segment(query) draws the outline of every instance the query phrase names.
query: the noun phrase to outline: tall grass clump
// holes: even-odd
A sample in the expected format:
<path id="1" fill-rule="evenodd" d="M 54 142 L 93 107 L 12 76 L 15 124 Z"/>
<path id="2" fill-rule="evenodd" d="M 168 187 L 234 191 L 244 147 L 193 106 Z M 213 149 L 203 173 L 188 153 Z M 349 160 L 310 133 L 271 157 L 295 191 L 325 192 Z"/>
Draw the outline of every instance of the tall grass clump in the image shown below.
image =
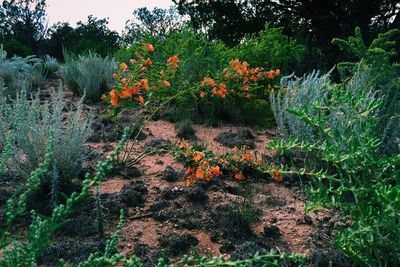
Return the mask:
<path id="1" fill-rule="evenodd" d="M 46 74 L 45 70 L 43 67 L 43 61 L 34 56 L 22 57 L 15 56 L 11 58 L 7 59 L 7 52 L 3 50 L 2 44 L 0 47 L 0 77 L 4 82 L 8 90 L 3 92 L 3 94 L 8 95 L 15 96 L 19 92 L 23 90 L 30 90 L 40 85 L 44 81 Z"/>
<path id="2" fill-rule="evenodd" d="M 54 143 L 52 161 L 57 163 L 56 168 L 60 177 L 64 182 L 69 179 L 74 177 L 80 170 L 84 159 L 83 146 L 92 133 L 91 126 L 92 116 L 83 111 L 83 97 L 78 104 L 75 110 L 70 109 L 66 118 L 64 117 L 63 112 L 68 109 L 63 99 L 64 95 L 61 83 L 59 88 L 52 94 L 49 101 L 44 102 L 39 99 L 38 95 L 30 99 L 25 92 L 17 96 L 5 109 L 5 116 L 8 129 L 13 130 L 15 134 L 15 140 L 17 152 L 14 156 L 14 164 L 18 172 L 26 177 L 35 169 L 37 168 L 44 158 L 48 139 L 51 134 L 54 136 Z"/>
<path id="3" fill-rule="evenodd" d="M 60 65 L 57 59 L 51 56 L 47 55 L 43 57 L 43 67 L 46 74 L 46 77 L 50 77 L 53 76 L 59 71 Z"/>
<path id="4" fill-rule="evenodd" d="M 115 70 L 116 64 L 113 58 L 107 57 L 102 57 L 92 52 L 87 53 L 89 54 L 76 56 L 65 53 L 64 57 L 65 59 L 65 65 L 60 68 L 60 73 L 65 83 L 77 94 L 81 96 L 85 94 L 87 99 L 95 102 L 100 101 L 101 95 L 108 92 L 113 81 L 112 75 Z"/>

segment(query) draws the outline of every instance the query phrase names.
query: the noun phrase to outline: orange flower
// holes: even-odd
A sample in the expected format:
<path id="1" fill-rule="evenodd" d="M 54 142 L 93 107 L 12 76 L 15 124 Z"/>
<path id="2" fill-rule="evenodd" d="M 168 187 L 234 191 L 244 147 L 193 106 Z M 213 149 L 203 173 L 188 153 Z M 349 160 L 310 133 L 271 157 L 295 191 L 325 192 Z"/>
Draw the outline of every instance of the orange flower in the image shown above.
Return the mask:
<path id="1" fill-rule="evenodd" d="M 106 100 L 106 96 L 104 95 L 103 95 L 101 96 L 101 100 L 104 100 L 102 101 Z"/>
<path id="2" fill-rule="evenodd" d="M 118 96 L 122 99 L 124 99 L 131 96 L 132 94 L 131 90 L 129 89 L 128 85 L 125 85 L 125 86 L 121 91 L 120 95 Z"/>
<path id="3" fill-rule="evenodd" d="M 179 61 L 179 57 L 175 55 L 172 56 L 167 59 L 167 66 L 173 67 L 174 68 L 178 68 L 178 64 L 177 64 Z"/>
<path id="4" fill-rule="evenodd" d="M 273 172 L 273 179 L 278 182 L 282 181 L 283 177 L 279 169 L 278 170 Z"/>
<path id="5" fill-rule="evenodd" d="M 131 95 L 136 95 L 140 90 L 140 88 L 138 87 L 134 87 L 131 91 Z"/>
<path id="6" fill-rule="evenodd" d="M 118 100 L 117 93 L 115 89 L 112 89 L 109 94 L 110 94 L 111 98 L 111 101 L 110 102 L 112 106 L 114 106 L 118 105 Z"/>
<path id="7" fill-rule="evenodd" d="M 207 167 L 209 166 L 209 163 L 207 161 L 203 161 L 203 163 L 202 164 Z"/>
<path id="8" fill-rule="evenodd" d="M 274 78 L 274 74 L 275 74 L 273 70 L 271 70 L 267 72 L 267 75 L 268 79 L 272 80 Z"/>
<path id="9" fill-rule="evenodd" d="M 243 159 L 248 160 L 253 160 L 253 155 L 249 153 L 245 153 L 243 156 Z"/>
<path id="10" fill-rule="evenodd" d="M 202 86 L 202 87 L 206 85 L 211 85 L 209 86 L 213 87 L 215 86 L 215 82 L 212 78 L 206 77 L 205 77 L 200 86 Z"/>
<path id="11" fill-rule="evenodd" d="M 121 69 L 126 70 L 128 67 L 126 63 L 121 63 L 120 65 Z"/>
<path id="12" fill-rule="evenodd" d="M 206 93 L 202 91 L 200 93 L 200 97 L 202 98 L 206 96 Z"/>
<path id="13" fill-rule="evenodd" d="M 140 97 L 139 95 L 138 100 L 142 105 L 144 102 L 144 98 L 141 96 Z"/>
<path id="14" fill-rule="evenodd" d="M 149 90 L 148 79 L 142 79 L 140 83 L 146 91 Z"/>
<path id="15" fill-rule="evenodd" d="M 149 43 L 145 46 L 147 46 L 147 50 L 150 52 L 154 52 L 154 48 L 152 44 Z"/>
<path id="16" fill-rule="evenodd" d="M 247 85 L 245 85 L 241 88 L 245 91 L 248 91 L 249 90 L 249 86 Z"/>
<path id="17" fill-rule="evenodd" d="M 193 160 L 196 162 L 200 161 L 203 157 L 202 153 L 201 152 L 197 152 L 196 150 L 194 157 L 193 156 Z"/>
<path id="18" fill-rule="evenodd" d="M 170 82 L 166 81 L 163 82 L 165 87 L 170 87 Z"/>
<path id="19" fill-rule="evenodd" d="M 199 166 L 196 170 L 196 178 L 203 179 L 204 177 L 204 172 Z"/>
<path id="20" fill-rule="evenodd" d="M 218 166 L 216 166 L 212 168 L 210 172 L 211 172 L 212 175 L 219 175 L 220 173 L 220 167 Z"/>
<path id="21" fill-rule="evenodd" d="M 152 60 L 151 62 L 150 58 L 147 58 L 147 60 L 145 62 L 146 65 L 152 65 Z"/>
<path id="22" fill-rule="evenodd" d="M 240 181 L 244 179 L 244 175 L 241 173 L 235 173 L 234 176 L 235 179 Z"/>
<path id="23" fill-rule="evenodd" d="M 280 170 L 279 169 L 275 169 L 275 166 L 272 166 L 270 169 L 270 171 L 272 174 L 273 179 L 278 182 L 282 181 L 283 177 Z"/>
<path id="24" fill-rule="evenodd" d="M 112 76 L 115 80 L 118 76 L 116 73 L 113 73 Z"/>
<path id="25" fill-rule="evenodd" d="M 257 81 L 257 77 L 253 75 L 251 75 L 250 80 L 253 80 L 251 81 L 256 82 Z"/>
<path id="26" fill-rule="evenodd" d="M 182 141 L 179 143 L 179 147 L 180 149 L 184 148 L 188 148 L 189 145 L 187 141 Z"/>
<path id="27" fill-rule="evenodd" d="M 280 70 L 278 69 L 276 69 L 275 74 L 276 76 L 280 76 Z"/>

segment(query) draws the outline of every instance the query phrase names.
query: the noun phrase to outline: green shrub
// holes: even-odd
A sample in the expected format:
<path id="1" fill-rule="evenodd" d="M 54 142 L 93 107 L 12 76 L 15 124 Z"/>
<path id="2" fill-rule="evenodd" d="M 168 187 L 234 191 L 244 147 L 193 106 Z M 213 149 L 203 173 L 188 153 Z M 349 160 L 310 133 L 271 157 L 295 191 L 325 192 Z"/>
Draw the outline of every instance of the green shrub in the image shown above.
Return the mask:
<path id="1" fill-rule="evenodd" d="M 343 84 L 335 86 L 323 86 L 327 92 L 322 100 L 309 102 L 287 111 L 294 116 L 291 120 L 297 119 L 303 123 L 302 129 L 307 129 L 312 138 L 304 138 L 300 135 L 300 139 L 293 135 L 285 140 L 276 140 L 269 143 L 268 148 L 277 150 L 278 154 L 293 152 L 300 153 L 302 165 L 293 167 L 282 167 L 282 175 L 294 174 L 312 176 L 312 185 L 309 189 L 309 193 L 313 196 L 313 201 L 308 208 L 317 208 L 321 206 L 339 209 L 342 213 L 341 220 L 351 222 L 350 226 L 346 229 L 339 228 L 335 240 L 335 245 L 356 263 L 362 266 L 396 266 L 400 264 L 400 230 L 398 226 L 400 219 L 400 154 L 384 155 L 380 152 L 380 136 L 376 130 L 377 124 L 380 119 L 380 110 L 383 103 L 371 85 L 370 70 L 364 70 L 360 67 L 351 79 Z"/>
<path id="2" fill-rule="evenodd" d="M 287 36 L 282 33 L 283 29 L 281 28 L 271 28 L 267 22 L 265 29 L 255 34 L 245 36 L 243 41 L 234 48 L 233 49 L 233 54 L 242 61 L 246 61 L 250 63 L 250 65 L 263 67 L 271 69 L 280 69 L 285 73 L 289 73 L 299 69 L 299 65 L 303 59 L 305 50 L 305 47 L 301 45 L 294 39 Z"/>
<path id="3" fill-rule="evenodd" d="M 373 40 L 369 46 L 363 40 L 360 28 L 356 28 L 354 37 L 352 36 L 345 40 L 335 38 L 332 42 L 338 46 L 353 58 L 353 61 L 338 63 L 338 69 L 342 79 L 345 80 L 350 76 L 354 74 L 360 64 L 364 68 L 369 68 L 371 72 L 370 80 L 374 90 L 384 102 L 379 111 L 378 125 L 376 129 L 382 141 L 381 149 L 382 153 L 395 153 L 399 152 L 400 126 L 400 81 L 399 77 L 400 65 L 398 61 L 396 49 L 400 46 L 400 42 L 396 42 L 396 38 L 400 37 L 400 29 L 394 29 L 387 31 L 389 32 L 379 34 L 377 38 Z"/>
<path id="4" fill-rule="evenodd" d="M 53 134 L 55 142 L 53 149 L 53 153 L 52 162 L 57 162 L 57 169 L 62 180 L 73 178 L 80 171 L 82 163 L 84 159 L 83 146 L 91 134 L 91 115 L 86 114 L 83 110 L 82 98 L 75 111 L 70 110 L 68 117 L 65 121 L 63 111 L 66 107 L 62 85 L 60 83 L 58 90 L 52 94 L 49 102 L 43 103 L 38 96 L 28 99 L 27 95 L 22 93 L 10 104 L 4 109 L 7 129 L 12 129 L 15 133 L 15 139 L 17 151 L 14 162 L 18 171 L 26 177 L 35 169 L 36 169 L 43 160 L 49 136 Z"/>
<path id="5" fill-rule="evenodd" d="M 65 65 L 60 68 L 60 73 L 65 83 L 77 94 L 81 96 L 85 94 L 87 99 L 96 102 L 100 101 L 101 95 L 109 91 L 113 80 L 112 75 L 116 66 L 114 59 L 107 57 L 104 58 L 94 53 L 90 52 L 86 55 L 75 56 L 66 54 L 64 55 L 65 61 Z"/>

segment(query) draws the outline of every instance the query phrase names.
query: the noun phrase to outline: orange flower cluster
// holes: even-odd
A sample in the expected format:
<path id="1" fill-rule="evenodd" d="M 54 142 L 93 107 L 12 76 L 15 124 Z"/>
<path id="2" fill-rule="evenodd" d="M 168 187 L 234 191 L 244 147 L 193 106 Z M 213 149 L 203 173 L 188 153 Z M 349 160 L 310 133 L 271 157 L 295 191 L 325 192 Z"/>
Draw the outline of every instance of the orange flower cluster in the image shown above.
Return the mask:
<path id="1" fill-rule="evenodd" d="M 259 67 L 253 68 L 249 68 L 249 63 L 245 61 L 241 62 L 237 59 L 229 61 L 230 68 L 226 69 L 223 77 L 233 79 L 241 79 L 244 84 L 250 81 L 255 83 L 259 81 L 267 78 L 271 80 L 276 77 L 280 76 L 280 69 L 275 70 L 265 71 L 264 68 Z"/>
<path id="2" fill-rule="evenodd" d="M 167 66 L 176 69 L 178 68 L 179 57 L 175 55 L 172 56 L 167 59 Z"/>
<path id="3" fill-rule="evenodd" d="M 212 161 L 207 160 L 206 156 L 202 152 L 198 151 L 192 151 L 189 145 L 186 141 L 181 141 L 178 147 L 184 152 L 184 157 L 186 161 L 190 162 L 189 166 L 187 166 L 186 173 L 186 185 L 189 186 L 193 183 L 198 180 L 211 181 L 213 177 L 222 174 L 220 167 Z"/>
<path id="4" fill-rule="evenodd" d="M 203 87 L 207 85 L 212 86 L 210 87 L 215 87 L 216 83 L 215 83 L 214 79 L 213 79 L 209 77 L 205 77 L 201 83 L 200 86 Z"/>
<path id="5" fill-rule="evenodd" d="M 215 87 L 212 90 L 212 92 L 213 94 L 218 96 L 222 98 L 225 98 L 227 94 L 227 88 L 226 84 L 222 83 L 220 83 L 218 87 L 219 88 Z"/>
<path id="6" fill-rule="evenodd" d="M 237 59 L 229 61 L 229 67 L 224 70 L 219 80 L 219 85 L 217 86 L 215 80 L 206 76 L 200 84 L 200 91 L 199 95 L 202 99 L 208 95 L 206 87 L 210 87 L 212 95 L 218 96 L 223 99 L 227 97 L 228 93 L 231 94 L 246 98 L 251 98 L 252 89 L 259 88 L 259 82 L 266 80 L 272 80 L 276 77 L 280 76 L 280 69 L 275 70 L 265 71 L 265 69 L 260 67 L 251 68 L 248 62 L 244 61 L 242 62 Z"/>
<path id="7" fill-rule="evenodd" d="M 227 95 L 228 91 L 227 87 L 225 83 L 220 83 L 216 88 L 216 83 L 213 78 L 205 77 L 201 83 L 200 86 L 202 88 L 207 86 L 212 88 L 211 93 L 212 91 L 212 94 L 216 95 L 222 98 L 225 98 Z M 206 92 L 202 91 L 200 93 L 200 97 L 202 98 L 206 96 L 207 94 Z"/>
<path id="8" fill-rule="evenodd" d="M 211 152 L 205 151 L 198 151 L 189 145 L 187 141 L 183 141 L 179 143 L 177 156 L 183 159 L 185 163 L 187 179 L 186 182 L 187 186 L 188 186 L 198 180 L 210 181 L 215 176 L 223 174 L 231 177 L 236 180 L 241 181 L 245 179 L 244 171 L 251 169 L 263 173 L 269 173 L 273 179 L 278 182 L 282 181 L 283 178 L 281 170 L 272 165 L 267 165 L 263 163 L 262 159 L 257 159 L 253 154 L 248 152 L 246 147 L 239 149 L 235 147 L 232 151 L 215 157 Z"/>

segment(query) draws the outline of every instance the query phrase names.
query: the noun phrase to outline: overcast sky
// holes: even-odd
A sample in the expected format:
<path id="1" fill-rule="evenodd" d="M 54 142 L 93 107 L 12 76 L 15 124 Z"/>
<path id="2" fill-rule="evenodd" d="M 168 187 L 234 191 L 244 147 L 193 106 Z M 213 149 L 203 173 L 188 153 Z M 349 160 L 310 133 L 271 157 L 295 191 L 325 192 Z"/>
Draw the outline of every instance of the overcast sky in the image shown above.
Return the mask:
<path id="1" fill-rule="evenodd" d="M 47 0 L 47 16 L 49 20 L 49 27 L 59 21 L 68 22 L 74 27 L 78 21 L 87 21 L 88 15 L 93 15 L 100 19 L 109 17 L 109 28 L 118 32 L 121 33 L 124 27 L 126 21 L 132 18 L 132 11 L 137 8 L 144 7 L 151 9 L 155 7 L 166 8 L 173 5 L 172 0 Z"/>

